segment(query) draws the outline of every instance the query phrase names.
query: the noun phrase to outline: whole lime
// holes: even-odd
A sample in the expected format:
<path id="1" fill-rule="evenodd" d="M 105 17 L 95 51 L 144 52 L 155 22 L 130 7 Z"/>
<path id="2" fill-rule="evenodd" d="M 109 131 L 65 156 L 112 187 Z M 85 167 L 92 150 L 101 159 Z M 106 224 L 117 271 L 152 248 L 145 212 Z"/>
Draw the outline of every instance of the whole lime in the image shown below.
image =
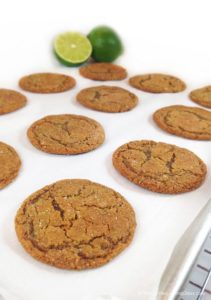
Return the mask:
<path id="1" fill-rule="evenodd" d="M 92 47 L 92 53 L 91 55 L 94 60 L 98 62 L 111 62 L 118 58 L 123 52 L 123 46 L 120 38 L 116 32 L 111 28 L 106 26 L 98 26 L 93 29 L 88 35 L 88 39 L 90 40 Z"/>

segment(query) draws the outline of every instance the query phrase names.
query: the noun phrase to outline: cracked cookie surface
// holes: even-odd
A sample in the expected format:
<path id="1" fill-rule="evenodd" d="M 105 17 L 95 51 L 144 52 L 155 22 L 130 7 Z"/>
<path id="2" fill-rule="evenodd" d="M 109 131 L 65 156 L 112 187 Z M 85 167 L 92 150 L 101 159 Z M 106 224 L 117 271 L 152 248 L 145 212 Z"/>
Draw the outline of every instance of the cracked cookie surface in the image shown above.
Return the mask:
<path id="1" fill-rule="evenodd" d="M 77 97 L 77 101 L 83 105 L 94 110 L 113 113 L 129 111 L 137 105 L 138 99 L 136 95 L 125 89 L 119 87 L 113 86 L 97 86 L 95 87 L 85 88 L 78 93 Z"/>
<path id="2" fill-rule="evenodd" d="M 165 143 L 143 140 L 141 141 L 133 141 L 123 145 L 116 150 L 113 155 L 113 166 L 125 177 L 136 184 L 146 189 L 156 192 L 170 194 L 176 194 L 191 191 L 199 187 L 204 181 L 206 174 L 206 166 L 201 159 L 189 150 Z"/>
<path id="3" fill-rule="evenodd" d="M 205 86 L 205 87 L 198 89 L 194 90 L 189 94 L 189 98 L 196 103 L 205 107 L 210 108 L 211 108 L 211 86 Z"/>
<path id="4" fill-rule="evenodd" d="M 121 80 L 125 79 L 127 76 L 127 71 L 122 67 L 121 66 L 110 63 L 93 63 L 88 65 L 80 67 L 79 71 L 82 76 L 86 78 L 98 81 L 104 81 Z"/>
<path id="5" fill-rule="evenodd" d="M 6 114 L 12 112 L 13 112 L 25 106 L 27 102 L 27 101 L 26 97 L 22 94 L 16 91 L 7 89 L 0 89 L 0 115 Z"/>
<path id="6" fill-rule="evenodd" d="M 87 152 L 95 149 L 101 145 L 104 142 L 105 136 L 103 127 L 96 121 L 87 117 L 78 115 L 65 114 L 63 115 L 55 115 L 47 116 L 37 121 L 31 125 L 27 132 L 28 137 L 31 142 L 33 146 L 45 152 L 55 154 L 78 154 Z"/>
<path id="7" fill-rule="evenodd" d="M 36 74 L 31 74 L 24 77 L 20 79 L 19 84 L 20 87 L 24 90 L 35 93 L 58 93 L 66 91 L 71 89 L 75 86 L 76 82 L 74 78 L 67 75 L 56 73 L 34 73 Z"/>
<path id="8" fill-rule="evenodd" d="M 17 176 L 21 165 L 21 161 L 17 153 L 14 148 L 2 142 L 0 142 L 0 189 L 4 188 L 6 186 L 14 180 Z"/>
<path id="9" fill-rule="evenodd" d="M 200 140 L 211 140 L 211 112 L 205 110 L 200 108 L 194 107 L 189 107 L 177 105 L 173 105 L 175 106 L 170 106 L 162 108 L 158 110 L 153 114 L 153 118 L 157 125 L 162 129 L 172 134 L 191 139 Z"/>
<path id="10" fill-rule="evenodd" d="M 98 267 L 108 262 L 117 255 L 129 245 L 133 237 L 136 224 L 134 211 L 130 204 L 118 193 L 107 187 L 87 180 L 75 179 L 66 179 L 47 186 L 28 197 L 19 209 L 16 216 L 15 223 L 17 235 L 20 242 L 28 253 L 35 258 L 43 262 L 59 268 L 70 269 L 85 269 Z"/>
<path id="11" fill-rule="evenodd" d="M 138 75 L 130 78 L 129 80 L 129 84 L 134 87 L 143 91 L 153 93 L 176 93 L 185 90 L 186 86 L 184 82 L 180 79 L 176 77 L 170 75 L 155 73 L 154 74 L 150 74 Z"/>

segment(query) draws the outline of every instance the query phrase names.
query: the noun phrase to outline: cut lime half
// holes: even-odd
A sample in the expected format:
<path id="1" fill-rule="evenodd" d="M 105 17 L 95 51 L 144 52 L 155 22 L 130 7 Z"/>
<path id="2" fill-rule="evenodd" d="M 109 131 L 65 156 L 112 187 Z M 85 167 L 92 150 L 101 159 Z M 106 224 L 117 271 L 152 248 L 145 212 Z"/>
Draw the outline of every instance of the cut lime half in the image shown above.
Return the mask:
<path id="1" fill-rule="evenodd" d="M 84 63 L 90 56 L 92 52 L 92 47 L 90 42 L 87 37 L 77 32 L 67 32 L 60 34 L 55 38 L 54 43 L 54 50 L 56 55 L 59 59 L 60 62 L 66 65 L 73 66 L 75 66 Z"/>

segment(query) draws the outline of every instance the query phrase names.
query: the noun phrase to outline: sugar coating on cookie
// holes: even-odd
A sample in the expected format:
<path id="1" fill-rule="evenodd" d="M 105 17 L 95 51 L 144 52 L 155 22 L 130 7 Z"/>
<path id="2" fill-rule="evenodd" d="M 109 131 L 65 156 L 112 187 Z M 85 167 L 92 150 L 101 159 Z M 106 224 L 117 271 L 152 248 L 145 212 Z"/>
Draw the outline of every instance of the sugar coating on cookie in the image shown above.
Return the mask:
<path id="1" fill-rule="evenodd" d="M 59 268 L 70 269 L 85 269 L 98 267 L 108 262 L 116 256 L 128 246 L 132 240 L 136 224 L 134 211 L 130 204 L 118 193 L 107 187 L 87 180 L 77 179 L 66 179 L 47 186 L 29 196 L 18 210 L 15 221 L 16 231 L 19 240 L 27 252 L 36 259 Z"/>
<path id="2" fill-rule="evenodd" d="M 134 94 L 127 90 L 120 87 L 112 86 L 95 86 L 97 87 L 92 87 L 81 90 L 76 97 L 78 102 L 88 108 L 99 111 L 115 113 L 128 111 L 132 109 L 137 105 L 138 101 L 138 97 Z"/>
<path id="3" fill-rule="evenodd" d="M 170 106 L 162 108 L 158 110 L 153 114 L 153 118 L 156 124 L 162 129 L 172 134 L 191 139 L 198 140 L 211 140 L 211 112 L 207 111 L 207 110 L 195 107 L 190 107 L 179 105 L 173 105 L 175 106 Z"/>
<path id="4" fill-rule="evenodd" d="M 31 125 L 27 132 L 28 137 L 33 146 L 45 152 L 55 154 L 78 154 L 87 152 L 95 149 L 101 145 L 104 141 L 105 135 L 103 127 L 96 121 L 90 118 L 84 116 L 68 114 L 62 115 L 55 115 L 47 116 L 37 121 Z"/>
<path id="5" fill-rule="evenodd" d="M 202 184 L 206 175 L 206 166 L 201 159 L 192 152 L 186 149 L 178 147 L 174 145 L 158 142 L 142 140 L 143 141 L 133 141 L 123 145 L 116 150 L 113 155 L 113 166 L 125 177 L 136 184 L 146 189 L 156 192 L 168 194 L 174 194 L 186 192 L 194 190 Z"/>
<path id="6" fill-rule="evenodd" d="M 196 103 L 205 107 L 210 108 L 211 108 L 211 86 L 206 86 L 199 89 L 194 90 L 189 94 L 189 98 Z"/>
<path id="7" fill-rule="evenodd" d="M 62 74 L 56 73 L 37 73 L 29 75 L 28 75 L 20 79 L 19 84 L 20 87 L 24 90 L 35 93 L 57 93 L 66 91 L 71 89 L 75 86 L 76 82 L 74 78 L 70 76 Z"/>
<path id="8" fill-rule="evenodd" d="M 88 65 L 80 67 L 79 71 L 82 76 L 86 78 L 98 81 L 105 81 L 122 80 L 126 78 L 127 77 L 127 73 L 126 69 L 121 66 L 110 63 L 93 63 Z"/>
<path id="9" fill-rule="evenodd" d="M 27 98 L 22 94 L 16 91 L 8 89 L 0 89 L 0 115 L 6 114 L 12 112 L 13 112 L 25 106 L 27 102 Z"/>
<path id="10" fill-rule="evenodd" d="M 2 142 L 0 142 L 0 189 L 4 188 L 16 178 L 19 172 L 20 167 L 21 165 L 21 161 L 18 154 L 17 153 L 14 148 Z"/>
<path id="11" fill-rule="evenodd" d="M 151 74 L 138 75 L 134 76 L 129 79 L 129 84 L 134 87 L 143 91 L 153 93 L 176 93 L 185 90 L 186 86 L 184 82 L 180 79 L 176 77 L 170 75 L 155 73 Z"/>

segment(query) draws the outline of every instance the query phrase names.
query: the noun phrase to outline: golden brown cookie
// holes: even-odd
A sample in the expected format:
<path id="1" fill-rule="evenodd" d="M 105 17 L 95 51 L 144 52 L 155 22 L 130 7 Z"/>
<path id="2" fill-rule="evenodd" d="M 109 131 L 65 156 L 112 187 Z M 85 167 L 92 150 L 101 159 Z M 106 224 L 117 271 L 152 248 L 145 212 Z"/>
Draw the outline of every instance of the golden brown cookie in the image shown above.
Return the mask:
<path id="1" fill-rule="evenodd" d="M 205 107 L 210 108 L 211 108 L 211 86 L 205 86 L 205 87 L 198 89 L 192 91 L 189 95 L 190 99 L 196 103 Z"/>
<path id="2" fill-rule="evenodd" d="M 155 73 L 154 74 L 150 74 L 138 75 L 130 78 L 129 80 L 129 84 L 134 87 L 143 91 L 153 93 L 176 93 L 185 90 L 186 86 L 184 82 L 178 78 L 173 76 L 163 74 Z"/>
<path id="3" fill-rule="evenodd" d="M 190 107 L 179 105 L 173 105 L 175 106 L 170 106 L 162 108 L 158 110 L 153 114 L 153 118 L 157 125 L 162 129 L 172 134 L 191 139 L 200 140 L 211 140 L 211 112 L 205 110 L 200 108 L 194 107 Z"/>
<path id="4" fill-rule="evenodd" d="M 141 141 L 133 141 L 123 145 L 116 150 L 113 155 L 113 166 L 125 177 L 136 184 L 146 189 L 156 192 L 168 194 L 176 194 L 191 191 L 199 187 L 204 181 L 206 174 L 206 166 L 201 159 L 189 150 L 165 143 L 143 140 Z"/>
<path id="5" fill-rule="evenodd" d="M 87 152 L 95 149 L 101 145 L 104 141 L 105 137 L 104 130 L 100 124 L 96 121 L 87 117 L 78 115 L 65 114 L 63 115 L 55 115 L 47 116 L 37 121 L 31 125 L 27 132 L 28 137 L 32 144 L 38 149 L 48 153 L 57 154 L 77 154 Z"/>
<path id="6" fill-rule="evenodd" d="M 109 81 L 122 80 L 126 78 L 127 76 L 127 71 L 122 67 L 121 66 L 110 63 L 93 63 L 88 65 L 80 67 L 79 71 L 82 76 L 86 78 L 98 81 Z"/>
<path id="7" fill-rule="evenodd" d="M 17 213 L 15 223 L 17 236 L 21 244 L 30 255 L 41 262 L 65 269 L 85 269 L 98 267 L 108 262 L 125 249 L 130 243 L 133 237 L 136 224 L 134 211 L 130 204 L 118 193 L 107 187 L 87 180 L 75 179 L 66 179 L 47 186 L 29 196 L 23 203 Z"/>
<path id="8" fill-rule="evenodd" d="M 76 82 L 74 78 L 67 75 L 54 73 L 35 73 L 37 74 L 32 74 L 24 77 L 20 79 L 19 84 L 22 89 L 30 92 L 37 93 L 58 93 L 66 91 L 71 89 L 75 86 Z"/>
<path id="9" fill-rule="evenodd" d="M 27 101 L 26 97 L 22 94 L 16 91 L 7 89 L 0 89 L 0 115 L 6 114 L 17 110 L 25 106 L 27 102 Z"/>
<path id="10" fill-rule="evenodd" d="M 14 180 L 17 176 L 21 165 L 21 161 L 17 153 L 14 148 L 2 142 L 0 142 L 0 189 L 4 188 L 6 186 Z"/>
<path id="11" fill-rule="evenodd" d="M 136 95 L 127 90 L 120 87 L 112 86 L 95 86 L 97 87 L 92 87 L 81 90 L 76 97 L 78 102 L 85 106 L 94 110 L 113 113 L 129 111 L 137 105 L 138 99 Z"/>

